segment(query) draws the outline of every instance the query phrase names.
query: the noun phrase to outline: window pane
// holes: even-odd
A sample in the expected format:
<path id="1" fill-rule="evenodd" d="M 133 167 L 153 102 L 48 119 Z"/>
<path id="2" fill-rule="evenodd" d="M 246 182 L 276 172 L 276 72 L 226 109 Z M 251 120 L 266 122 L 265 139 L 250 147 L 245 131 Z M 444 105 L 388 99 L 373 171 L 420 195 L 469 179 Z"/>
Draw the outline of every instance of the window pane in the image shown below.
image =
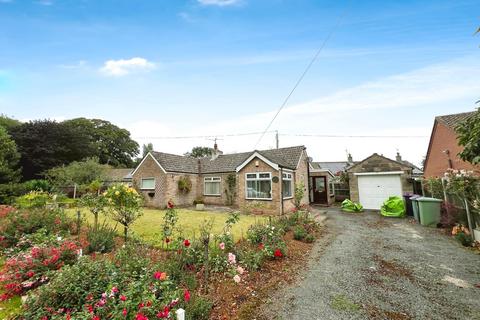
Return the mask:
<path id="1" fill-rule="evenodd" d="M 220 182 L 206 182 L 205 185 L 205 189 L 204 194 L 209 195 L 220 195 Z"/>
<path id="2" fill-rule="evenodd" d="M 154 189 L 155 187 L 155 179 L 151 178 L 147 178 L 149 179 L 142 179 L 141 182 L 141 189 Z"/>
<path id="3" fill-rule="evenodd" d="M 270 174 L 268 173 L 260 173 L 259 176 L 259 178 L 270 178 Z"/>
<path id="4" fill-rule="evenodd" d="M 256 198 L 256 192 L 257 194 L 256 187 L 256 182 L 258 181 L 247 181 L 247 198 Z"/>
<path id="5" fill-rule="evenodd" d="M 258 181 L 259 189 L 259 194 L 258 198 L 271 198 L 271 181 Z"/>
<path id="6" fill-rule="evenodd" d="M 284 180 L 282 183 L 283 197 L 291 197 L 292 195 L 292 181 L 290 180 Z"/>
<path id="7" fill-rule="evenodd" d="M 256 178 L 256 174 L 248 174 L 246 175 L 247 179 L 255 179 Z"/>

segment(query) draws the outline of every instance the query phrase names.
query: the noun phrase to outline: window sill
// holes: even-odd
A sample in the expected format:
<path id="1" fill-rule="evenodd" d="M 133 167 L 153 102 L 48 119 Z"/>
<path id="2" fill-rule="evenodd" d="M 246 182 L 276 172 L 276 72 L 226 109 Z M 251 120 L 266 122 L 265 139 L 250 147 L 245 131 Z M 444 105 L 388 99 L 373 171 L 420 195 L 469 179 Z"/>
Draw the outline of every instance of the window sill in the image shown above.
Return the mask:
<path id="1" fill-rule="evenodd" d="M 293 196 L 288 196 L 290 197 L 284 197 L 283 200 L 293 199 Z"/>
<path id="2" fill-rule="evenodd" d="M 252 200 L 267 201 L 272 201 L 272 198 L 244 198 L 247 200 Z"/>
<path id="3" fill-rule="evenodd" d="M 140 191 L 155 191 L 155 188 L 140 188 Z"/>
<path id="4" fill-rule="evenodd" d="M 221 194 L 205 194 L 202 196 L 215 197 L 221 197 Z"/>

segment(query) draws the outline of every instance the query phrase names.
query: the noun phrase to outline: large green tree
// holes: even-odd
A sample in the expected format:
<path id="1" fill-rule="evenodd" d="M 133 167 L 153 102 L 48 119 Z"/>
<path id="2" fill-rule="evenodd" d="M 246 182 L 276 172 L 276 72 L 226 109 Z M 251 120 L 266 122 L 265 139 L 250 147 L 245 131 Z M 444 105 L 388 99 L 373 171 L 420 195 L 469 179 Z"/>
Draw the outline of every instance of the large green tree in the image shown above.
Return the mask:
<path id="1" fill-rule="evenodd" d="M 473 164 L 480 164 L 480 107 L 473 116 L 460 123 L 456 128 L 459 145 L 463 146 L 463 151 L 459 153 L 460 158 Z"/>
<path id="2" fill-rule="evenodd" d="M 10 183 L 17 182 L 20 176 L 20 170 L 18 166 L 20 155 L 17 150 L 16 144 L 11 138 L 4 127 L 0 126 L 0 184 Z"/>
<path id="3" fill-rule="evenodd" d="M 62 122 L 67 125 L 82 131 L 88 136 L 88 140 L 94 150 L 95 150 L 94 155 L 99 158 L 100 163 L 115 166 L 122 166 L 127 167 L 132 166 L 134 157 L 139 154 L 139 147 L 138 143 L 131 139 L 129 130 L 120 128 L 106 120 L 96 119 L 77 118 Z"/>
<path id="4" fill-rule="evenodd" d="M 10 133 L 21 155 L 20 162 L 23 178 L 25 180 L 41 177 L 46 170 L 63 165 L 66 165 L 74 161 L 78 161 L 96 155 L 89 141 L 89 137 L 84 131 L 72 126 L 50 120 L 39 120 L 20 124 L 11 128 Z"/>
<path id="5" fill-rule="evenodd" d="M 21 123 L 21 122 L 15 119 L 9 117 L 3 114 L 0 114 L 0 127 L 4 127 L 7 131 L 16 126 L 20 125 Z"/>
<path id="6" fill-rule="evenodd" d="M 213 154 L 214 150 L 213 148 L 207 147 L 198 146 L 193 148 L 192 149 L 190 152 L 185 153 L 185 156 L 190 156 L 196 158 L 201 158 L 209 156 Z"/>

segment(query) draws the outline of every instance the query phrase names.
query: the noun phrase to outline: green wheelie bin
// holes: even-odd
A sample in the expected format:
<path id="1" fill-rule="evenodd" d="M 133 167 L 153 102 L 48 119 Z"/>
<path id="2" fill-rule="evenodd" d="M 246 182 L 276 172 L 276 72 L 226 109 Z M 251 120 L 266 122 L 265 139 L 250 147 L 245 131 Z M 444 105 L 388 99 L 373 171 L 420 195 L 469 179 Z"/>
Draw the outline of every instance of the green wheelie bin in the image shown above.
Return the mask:
<path id="1" fill-rule="evenodd" d="M 439 222 L 440 222 L 441 218 L 441 204 L 444 200 L 433 198 L 425 197 L 421 197 L 416 199 L 417 204 L 418 202 L 419 215 L 420 223 L 425 226 L 436 227 Z"/>

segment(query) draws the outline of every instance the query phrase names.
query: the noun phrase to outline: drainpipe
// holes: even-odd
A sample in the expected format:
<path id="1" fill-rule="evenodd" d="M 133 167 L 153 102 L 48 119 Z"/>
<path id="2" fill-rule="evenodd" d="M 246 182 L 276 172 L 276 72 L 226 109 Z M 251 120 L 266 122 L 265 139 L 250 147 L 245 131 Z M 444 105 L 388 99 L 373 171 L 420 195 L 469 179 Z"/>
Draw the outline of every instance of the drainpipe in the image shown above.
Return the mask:
<path id="1" fill-rule="evenodd" d="M 308 195 L 309 203 L 309 204 L 312 203 L 310 188 L 310 173 L 309 166 L 310 168 L 310 163 L 307 159 L 307 187 L 306 185 Z"/>
<path id="2" fill-rule="evenodd" d="M 284 208 L 283 191 L 283 170 L 284 169 L 280 168 L 280 177 L 279 181 L 280 185 L 280 190 L 281 208 L 281 215 L 285 214 L 284 213 Z"/>

